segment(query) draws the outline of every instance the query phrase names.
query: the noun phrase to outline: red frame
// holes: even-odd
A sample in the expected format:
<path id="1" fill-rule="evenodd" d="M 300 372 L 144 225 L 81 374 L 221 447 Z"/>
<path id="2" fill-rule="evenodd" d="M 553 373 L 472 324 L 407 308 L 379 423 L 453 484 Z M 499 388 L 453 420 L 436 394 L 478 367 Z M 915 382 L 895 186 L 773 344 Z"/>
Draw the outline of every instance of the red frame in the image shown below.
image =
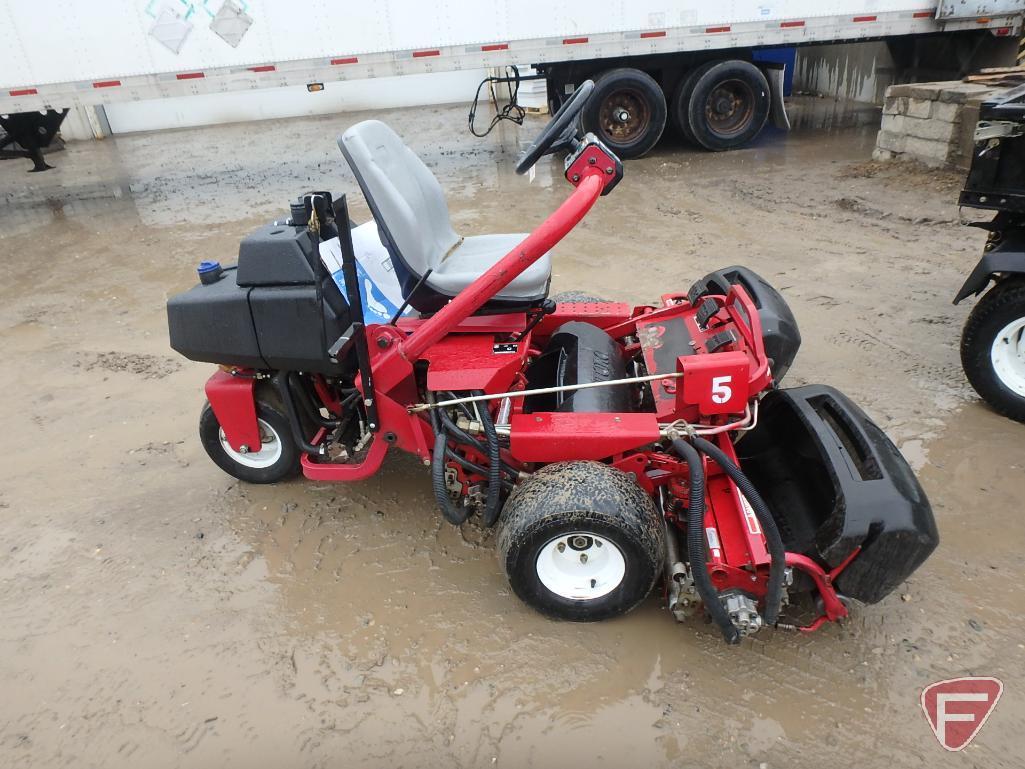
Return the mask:
<path id="1" fill-rule="evenodd" d="M 632 307 L 621 303 L 561 303 L 527 332 L 527 314 L 477 315 L 473 314 L 564 237 L 617 179 L 614 160 L 593 144 L 565 172 L 576 189 L 557 210 L 517 246 L 429 319 L 402 319 L 395 325 L 369 325 L 366 338 L 375 385 L 371 394 L 359 378 L 355 383 L 365 398 L 373 396 L 380 424 L 362 462 L 342 464 L 319 463 L 305 454 L 301 459 L 304 476 L 320 481 L 355 481 L 376 473 L 392 445 L 430 463 L 434 438 L 429 419 L 409 408 L 421 399 L 413 365 L 426 364 L 428 391 L 482 390 L 492 394 L 525 389 L 524 367 L 559 326 L 571 320 L 583 320 L 605 329 L 614 339 L 637 339 L 623 343 L 625 353 L 644 353 L 649 372 L 666 375 L 650 384 L 656 403 L 655 413 L 523 413 L 523 398 L 514 398 L 509 426 L 510 444 L 502 459 L 513 466 L 583 459 L 601 460 L 633 475 L 648 494 L 663 493 L 675 501 L 674 511 L 685 507 L 689 470 L 679 458 L 658 450 L 662 423 L 683 419 L 716 432 L 709 435 L 731 460 L 739 464 L 729 432 L 749 423 L 752 400 L 772 382 L 756 306 L 743 288 L 735 285 L 726 297 L 713 297 L 721 306 L 702 327 L 685 295 L 663 295 L 661 307 Z M 705 528 L 710 545 L 708 569 L 718 590 L 735 589 L 764 598 L 770 561 L 762 529 L 732 480 L 710 460 L 704 459 L 707 480 Z M 207 395 L 232 447 L 259 447 L 252 376 L 219 371 L 207 382 Z M 810 631 L 848 614 L 832 583 L 858 551 L 829 572 L 808 556 L 786 553 L 787 566 L 807 573 L 822 596 L 823 614 L 801 630 Z M 694 352 L 674 358 L 668 371 L 656 367 L 653 350 L 661 344 L 659 329 L 670 322 L 686 332 Z M 313 377 L 314 390 L 324 407 L 338 415 L 341 406 L 322 377 Z M 734 338 L 724 349 L 708 350 L 713 335 L 729 330 Z M 716 381 L 729 376 L 730 397 L 713 398 Z M 459 479 L 480 481 L 455 464 Z M 675 525 L 682 524 L 667 507 L 667 518 Z M 484 458 L 468 455 L 478 465 Z M 312 442 L 325 438 L 322 430 Z M 499 339 L 505 347 L 492 348 Z"/>

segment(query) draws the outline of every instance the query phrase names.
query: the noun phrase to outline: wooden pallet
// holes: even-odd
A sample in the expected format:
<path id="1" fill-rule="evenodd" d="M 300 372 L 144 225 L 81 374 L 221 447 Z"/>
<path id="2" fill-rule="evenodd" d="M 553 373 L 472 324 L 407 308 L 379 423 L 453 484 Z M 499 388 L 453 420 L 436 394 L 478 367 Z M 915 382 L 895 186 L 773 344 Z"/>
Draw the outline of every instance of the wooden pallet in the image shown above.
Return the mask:
<path id="1" fill-rule="evenodd" d="M 1014 86 L 1025 83 L 1025 66 L 1016 66 L 1014 67 L 1001 67 L 981 69 L 978 73 L 966 76 L 963 81 L 982 85 L 1001 86 Z"/>

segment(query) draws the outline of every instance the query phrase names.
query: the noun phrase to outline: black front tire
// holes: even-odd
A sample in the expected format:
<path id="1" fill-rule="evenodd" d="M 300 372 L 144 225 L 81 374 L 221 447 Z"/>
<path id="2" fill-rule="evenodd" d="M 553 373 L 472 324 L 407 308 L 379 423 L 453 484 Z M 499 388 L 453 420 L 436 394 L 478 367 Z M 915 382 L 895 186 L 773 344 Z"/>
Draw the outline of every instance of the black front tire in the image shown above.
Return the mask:
<path id="1" fill-rule="evenodd" d="M 689 85 L 686 79 L 683 87 L 689 90 L 685 116 L 676 119 L 686 136 L 708 150 L 719 151 L 733 149 L 747 144 L 759 134 L 767 121 L 771 106 L 771 100 L 768 82 L 761 70 L 750 62 L 739 60 L 708 62 L 693 73 L 693 80 Z"/>
<path id="2" fill-rule="evenodd" d="M 1023 326 L 1019 324 L 1012 340 L 1006 337 L 1006 329 L 1019 320 L 1025 326 L 1025 279 L 1004 279 L 986 293 L 971 312 L 964 327 L 961 343 L 961 360 L 966 376 L 977 393 L 999 413 L 1016 421 L 1025 422 L 1025 370 L 1007 368 L 1006 361 L 999 372 L 994 363 L 994 346 L 1004 337 L 1003 344 L 1020 345 Z M 1005 361 L 1012 357 L 1006 354 Z"/>
<path id="3" fill-rule="evenodd" d="M 296 476 L 300 469 L 300 456 L 287 417 L 275 408 L 259 401 L 256 406 L 261 432 L 261 439 L 270 438 L 260 449 L 271 451 L 265 462 L 259 462 L 254 455 L 240 455 L 221 441 L 221 426 L 209 403 L 205 404 L 200 418 L 199 431 L 203 446 L 212 461 L 226 473 L 240 480 L 255 484 L 267 484 L 274 483 Z"/>
<path id="4" fill-rule="evenodd" d="M 641 157 L 652 149 L 661 137 L 667 121 L 667 109 L 665 97 L 658 83 L 648 73 L 632 68 L 620 68 L 606 72 L 597 79 L 594 89 L 581 115 L 582 124 L 585 130 L 593 133 L 621 159 L 629 159 Z"/>
<path id="5" fill-rule="evenodd" d="M 651 498 L 639 487 L 632 476 L 598 462 L 574 461 L 545 466 L 517 486 L 503 510 L 498 538 L 499 553 L 509 582 L 518 597 L 537 611 L 554 618 L 575 621 L 599 621 L 627 613 L 645 599 L 660 574 L 665 545 L 663 521 Z M 614 548 L 622 558 L 623 572 L 618 582 L 608 582 L 605 592 L 592 597 L 573 597 L 574 588 L 568 582 L 560 594 L 544 584 L 540 557 L 558 557 L 552 543 L 565 544 L 571 547 L 562 551 L 573 558 L 591 551 L 598 560 Z M 591 540 L 586 548 L 574 549 L 572 535 Z M 592 573 L 584 575 L 582 594 L 587 595 L 587 582 Z M 592 574 L 602 580 L 602 572 Z"/>

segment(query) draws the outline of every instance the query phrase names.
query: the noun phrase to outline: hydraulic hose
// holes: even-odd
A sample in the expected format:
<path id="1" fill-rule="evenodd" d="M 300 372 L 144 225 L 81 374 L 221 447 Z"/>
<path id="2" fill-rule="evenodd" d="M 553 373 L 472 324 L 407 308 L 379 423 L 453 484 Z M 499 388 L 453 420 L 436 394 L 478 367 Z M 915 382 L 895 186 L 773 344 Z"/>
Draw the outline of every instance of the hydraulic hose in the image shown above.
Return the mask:
<path id="1" fill-rule="evenodd" d="M 672 440 L 673 451 L 689 466 L 689 494 L 687 518 L 687 546 L 693 581 L 697 591 L 712 619 L 720 629 L 728 644 L 740 643 L 740 634 L 720 600 L 718 592 L 712 581 L 708 566 L 707 546 L 704 527 L 705 497 L 705 478 L 701 458 L 696 449 L 684 439 Z"/>
<path id="2" fill-rule="evenodd" d="M 440 408 L 434 410 L 439 416 L 445 431 L 456 443 L 470 446 L 475 449 L 481 454 L 487 456 L 489 450 L 477 438 L 464 431 L 455 424 L 445 409 Z M 505 461 L 501 461 L 502 470 L 508 475 L 514 479 L 518 478 L 519 472 Z M 474 419 L 474 414 L 466 413 L 467 419 Z M 487 471 L 478 473 L 487 477 Z M 450 397 L 455 398 L 454 394 L 449 393 Z M 458 404 L 464 407 L 465 404 Z"/>
<path id="3" fill-rule="evenodd" d="M 734 462 L 716 445 L 700 437 L 694 437 L 695 448 L 716 462 L 733 481 L 750 504 L 761 526 L 765 536 L 770 558 L 770 570 L 766 594 L 764 620 L 767 625 L 775 626 L 777 622 L 782 600 L 783 583 L 786 566 L 783 542 L 775 521 L 768 507 L 754 485 Z"/>
<path id="4" fill-rule="evenodd" d="M 481 403 L 478 410 L 479 418 L 487 440 L 488 468 L 488 484 L 485 508 L 482 518 L 485 527 L 492 527 L 498 520 L 502 505 L 501 494 L 502 490 L 501 481 L 502 472 L 500 446 L 496 429 L 486 403 Z M 483 391 L 476 391 L 473 395 L 484 395 Z"/>
<path id="5" fill-rule="evenodd" d="M 445 519 L 454 526 L 459 526 L 467 520 L 469 513 L 469 509 L 466 505 L 458 506 L 451 499 L 445 481 L 445 474 L 447 443 L 448 438 L 434 410 L 431 410 L 431 416 L 432 426 L 435 433 L 435 441 L 432 456 L 431 465 L 432 485 L 436 501 Z"/>

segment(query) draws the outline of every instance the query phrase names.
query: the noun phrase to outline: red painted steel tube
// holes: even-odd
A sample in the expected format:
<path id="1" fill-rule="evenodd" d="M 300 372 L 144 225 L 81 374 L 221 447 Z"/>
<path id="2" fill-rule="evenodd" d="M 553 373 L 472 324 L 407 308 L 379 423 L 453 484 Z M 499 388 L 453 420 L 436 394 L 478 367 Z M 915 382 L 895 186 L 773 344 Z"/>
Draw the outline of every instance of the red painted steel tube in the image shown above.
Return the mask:
<path id="1" fill-rule="evenodd" d="M 397 352 L 409 362 L 417 360 L 428 349 L 497 294 L 514 279 L 553 247 L 582 219 L 597 200 L 604 188 L 604 174 L 597 169 L 585 175 L 571 196 L 547 219 L 522 242 L 422 325 L 399 346 Z"/>

